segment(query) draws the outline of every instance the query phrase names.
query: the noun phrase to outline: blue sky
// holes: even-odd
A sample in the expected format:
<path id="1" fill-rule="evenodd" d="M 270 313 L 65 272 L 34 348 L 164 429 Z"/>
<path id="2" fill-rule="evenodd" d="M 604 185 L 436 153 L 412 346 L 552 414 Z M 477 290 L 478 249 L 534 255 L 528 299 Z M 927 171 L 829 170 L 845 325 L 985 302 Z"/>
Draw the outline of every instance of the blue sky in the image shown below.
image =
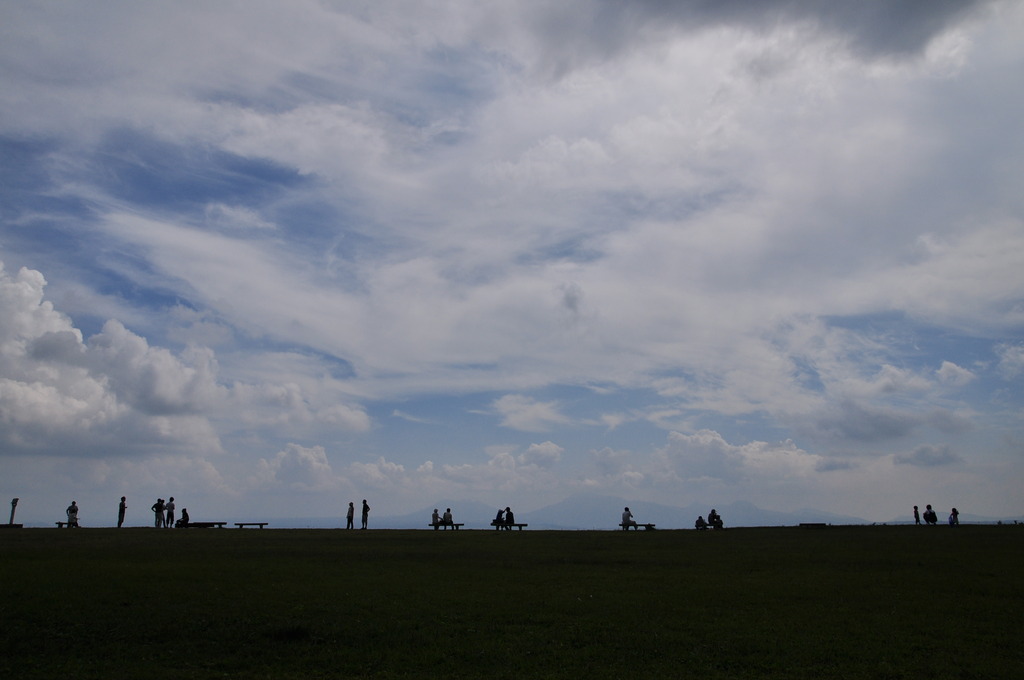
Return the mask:
<path id="1" fill-rule="evenodd" d="M 1 3 L 0 27 L 0 493 L 21 497 L 19 520 L 49 522 L 76 498 L 84 525 L 110 523 L 122 494 L 140 525 L 154 498 L 173 496 L 195 516 L 321 516 L 367 497 L 378 514 L 401 514 L 452 498 L 531 510 L 586 491 L 677 506 L 745 500 L 774 511 L 816 507 L 881 522 L 907 514 L 914 503 L 993 517 L 1024 514 L 1024 193 L 1024 90 L 1024 9 L 1015 2 L 570 2 L 290 3 Z"/>

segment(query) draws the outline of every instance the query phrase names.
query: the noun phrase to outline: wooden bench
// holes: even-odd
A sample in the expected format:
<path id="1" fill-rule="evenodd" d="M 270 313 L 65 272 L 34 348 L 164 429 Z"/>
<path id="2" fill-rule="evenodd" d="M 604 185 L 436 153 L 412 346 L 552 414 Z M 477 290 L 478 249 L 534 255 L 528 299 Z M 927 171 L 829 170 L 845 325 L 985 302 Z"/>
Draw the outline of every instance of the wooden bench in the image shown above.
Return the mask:
<path id="1" fill-rule="evenodd" d="M 221 528 L 225 526 L 228 522 L 194 522 L 190 521 L 188 525 L 184 528 Z"/>
<path id="2" fill-rule="evenodd" d="M 426 526 L 431 527 L 435 530 L 441 528 L 446 530 L 450 527 L 456 530 L 465 525 L 463 523 L 447 523 L 447 524 L 443 522 L 435 524 L 431 523 Z"/>
<path id="3" fill-rule="evenodd" d="M 243 528 L 247 526 L 256 526 L 261 529 L 269 524 L 268 522 L 235 522 L 235 526 L 239 528 Z"/>
<path id="4" fill-rule="evenodd" d="M 619 526 L 628 531 L 630 527 L 637 530 L 642 527 L 646 530 L 654 530 L 656 525 L 653 523 L 642 523 L 622 524 L 621 522 Z"/>
<path id="5" fill-rule="evenodd" d="M 525 523 L 512 523 L 514 524 L 499 523 L 494 520 L 491 521 L 491 526 L 495 526 L 496 530 L 501 530 L 502 528 L 515 527 L 521 531 L 523 527 L 529 526 Z"/>
<path id="6" fill-rule="evenodd" d="M 57 521 L 56 524 L 57 528 L 64 528 L 64 527 L 67 523 L 68 522 L 61 521 Z"/>
<path id="7" fill-rule="evenodd" d="M 825 523 L 800 523 L 799 526 L 801 528 L 824 528 L 828 525 Z"/>

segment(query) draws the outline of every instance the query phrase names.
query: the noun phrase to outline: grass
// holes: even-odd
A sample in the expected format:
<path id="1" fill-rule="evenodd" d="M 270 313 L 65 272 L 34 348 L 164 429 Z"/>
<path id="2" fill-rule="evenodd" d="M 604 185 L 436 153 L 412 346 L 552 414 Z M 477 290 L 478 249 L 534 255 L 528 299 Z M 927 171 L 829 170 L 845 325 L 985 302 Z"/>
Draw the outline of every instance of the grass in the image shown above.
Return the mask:
<path id="1" fill-rule="evenodd" d="M 730 529 L 723 532 L 568 532 L 264 530 L 38 529 L 0 532 L 0 678 L 422 678 L 873 678 L 1024 678 L 1024 656 L 1017 643 L 1024 629 L 1024 531 L 1017 527 L 945 527 L 865 527 Z"/>

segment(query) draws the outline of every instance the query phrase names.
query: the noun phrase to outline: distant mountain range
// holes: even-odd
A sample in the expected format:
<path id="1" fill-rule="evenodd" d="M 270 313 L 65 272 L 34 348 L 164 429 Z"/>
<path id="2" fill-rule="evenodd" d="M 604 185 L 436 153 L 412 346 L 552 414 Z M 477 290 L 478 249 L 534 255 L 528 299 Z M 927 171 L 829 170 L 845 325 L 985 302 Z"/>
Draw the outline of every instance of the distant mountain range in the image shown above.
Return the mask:
<path id="1" fill-rule="evenodd" d="M 697 516 L 706 516 L 714 506 L 722 517 L 726 527 L 794 526 L 804 523 L 822 523 L 840 525 L 863 525 L 872 523 L 862 518 L 814 509 L 803 509 L 791 512 L 784 512 L 762 509 L 750 503 L 741 501 L 713 506 L 704 503 L 692 503 L 682 508 L 612 496 L 582 494 L 531 512 L 520 512 L 513 508 L 517 522 L 529 523 L 531 529 L 568 530 L 613 530 L 618 528 L 623 508 L 629 506 L 636 522 L 653 523 L 664 529 L 692 529 Z M 488 529 L 499 507 L 472 501 L 444 500 L 416 512 L 394 516 L 370 516 L 370 529 L 427 529 L 434 507 L 443 513 L 446 508 L 451 508 L 456 522 L 464 523 L 466 529 Z M 344 518 L 293 518 L 270 520 L 272 527 L 317 528 L 344 527 Z M 995 523 L 999 519 L 962 514 L 961 523 Z M 886 524 L 906 524 L 912 522 L 908 512 L 908 517 L 891 520 Z M 1015 519 L 1001 519 L 1005 523 L 1014 523 Z"/>

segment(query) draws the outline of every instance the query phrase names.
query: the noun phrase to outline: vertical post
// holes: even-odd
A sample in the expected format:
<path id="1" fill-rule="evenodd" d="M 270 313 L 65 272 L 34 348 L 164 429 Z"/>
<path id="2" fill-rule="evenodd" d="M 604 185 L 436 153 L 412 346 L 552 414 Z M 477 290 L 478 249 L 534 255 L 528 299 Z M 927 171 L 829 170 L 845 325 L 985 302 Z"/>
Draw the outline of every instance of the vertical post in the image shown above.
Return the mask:
<path id="1" fill-rule="evenodd" d="M 14 521 L 15 511 L 19 498 L 13 498 L 11 502 L 11 510 L 10 519 L 8 524 L 14 525 Z"/>

